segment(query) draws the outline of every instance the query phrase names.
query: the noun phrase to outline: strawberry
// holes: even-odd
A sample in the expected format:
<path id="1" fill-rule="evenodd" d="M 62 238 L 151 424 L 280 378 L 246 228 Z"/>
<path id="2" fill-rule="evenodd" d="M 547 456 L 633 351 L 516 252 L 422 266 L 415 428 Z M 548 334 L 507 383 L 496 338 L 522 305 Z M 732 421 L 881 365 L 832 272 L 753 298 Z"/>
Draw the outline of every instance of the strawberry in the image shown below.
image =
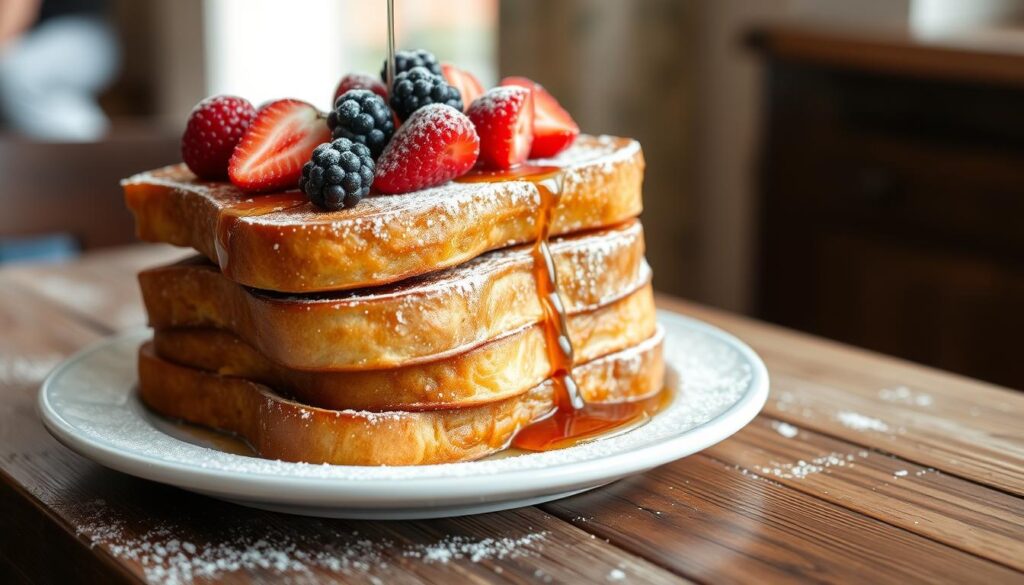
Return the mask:
<path id="1" fill-rule="evenodd" d="M 467 114 L 475 126 L 480 138 L 480 163 L 485 167 L 494 169 L 505 170 L 522 163 L 528 158 L 533 141 L 534 107 L 531 90 L 513 86 L 493 88 L 475 100 L 471 105 Z"/>
<path id="2" fill-rule="evenodd" d="M 315 107 L 303 101 L 292 99 L 282 99 L 263 106 L 235 149 L 229 164 L 228 172 L 231 182 L 246 191 L 256 192 L 296 188 L 304 163 L 309 160 L 313 149 L 320 144 L 331 140 L 331 133 L 324 119 Z"/>
<path id="3" fill-rule="evenodd" d="M 340 81 L 335 91 L 332 106 L 342 94 L 351 89 L 364 89 L 372 91 L 384 99 L 386 104 L 388 100 L 387 89 L 381 81 L 374 77 L 369 75 L 356 73 L 345 75 Z"/>
<path id="4" fill-rule="evenodd" d="M 211 180 L 227 178 L 228 162 L 235 148 L 256 115 L 256 111 L 250 102 L 240 97 L 222 95 L 208 98 L 197 104 L 190 114 L 181 141 L 182 159 L 191 171 L 200 178 Z"/>
<path id="5" fill-rule="evenodd" d="M 466 115 L 454 108 L 441 104 L 430 104 L 415 111 L 397 131 L 377 162 L 374 188 L 383 193 L 405 193 L 440 184 L 465 174 L 474 166 L 479 156 L 480 140 L 472 123 Z"/>
<path id="6" fill-rule="evenodd" d="M 483 86 L 479 81 L 472 73 L 458 68 L 450 64 L 445 63 L 441 65 L 443 75 L 448 83 L 457 89 L 461 95 L 464 106 L 468 110 L 469 105 L 481 95 L 484 93 Z"/>
<path id="7" fill-rule="evenodd" d="M 520 86 L 533 91 L 535 113 L 534 120 L 534 139 L 530 158 L 543 158 L 555 156 L 570 146 L 579 133 L 579 127 L 565 109 L 558 103 L 556 99 L 539 84 L 524 77 L 509 77 L 501 80 L 501 86 Z"/>

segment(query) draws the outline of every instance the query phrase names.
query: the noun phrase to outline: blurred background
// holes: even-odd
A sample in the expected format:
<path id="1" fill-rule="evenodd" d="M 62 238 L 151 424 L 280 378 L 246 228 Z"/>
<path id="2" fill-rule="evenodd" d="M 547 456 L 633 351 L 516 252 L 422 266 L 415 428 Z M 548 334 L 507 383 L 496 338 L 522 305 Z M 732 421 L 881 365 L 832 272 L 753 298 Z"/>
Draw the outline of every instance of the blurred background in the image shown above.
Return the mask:
<path id="1" fill-rule="evenodd" d="M 588 133 L 620 134 L 639 138 L 647 156 L 644 220 L 657 289 L 693 300 L 1016 388 L 1024 388 L 1024 361 L 1018 354 L 1024 315 L 1024 0 L 396 0 L 399 48 L 424 48 L 477 74 L 487 86 L 507 74 L 527 75 L 548 86 Z M 205 95 L 233 92 L 256 102 L 295 96 L 327 109 L 337 79 L 349 71 L 378 72 L 386 39 L 384 0 L 0 0 L 0 262 L 64 260 L 90 249 L 132 243 L 132 222 L 121 202 L 118 178 L 179 160 L 178 141 L 190 108 Z"/>

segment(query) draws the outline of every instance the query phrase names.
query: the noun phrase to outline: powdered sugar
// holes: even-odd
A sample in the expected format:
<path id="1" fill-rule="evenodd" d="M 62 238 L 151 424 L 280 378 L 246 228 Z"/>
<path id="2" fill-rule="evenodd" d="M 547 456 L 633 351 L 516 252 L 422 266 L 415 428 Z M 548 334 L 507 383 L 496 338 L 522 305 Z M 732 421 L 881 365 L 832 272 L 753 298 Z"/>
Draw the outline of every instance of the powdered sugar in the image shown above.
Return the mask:
<path id="1" fill-rule="evenodd" d="M 797 427 L 781 421 L 773 421 L 771 424 L 772 428 L 780 435 L 787 438 L 794 438 L 799 434 L 799 430 Z"/>
<path id="2" fill-rule="evenodd" d="M 257 516 L 232 516 L 232 521 L 215 524 L 205 536 L 213 538 L 206 542 L 191 542 L 185 534 L 193 534 L 195 529 L 168 519 L 140 534 L 133 533 L 114 507 L 101 500 L 94 500 L 78 507 L 73 513 L 77 518 L 78 534 L 92 546 L 102 547 L 116 558 L 138 563 L 147 582 L 169 585 L 184 585 L 199 580 L 217 580 L 239 571 L 269 571 L 279 579 L 304 581 L 326 572 L 342 577 L 366 579 L 371 582 L 387 582 L 407 573 L 394 565 L 412 562 L 447 563 L 456 561 L 477 562 L 529 556 L 543 549 L 548 532 L 528 530 L 518 535 L 477 538 L 461 535 L 448 535 L 435 540 L 398 544 L 388 539 L 337 529 L 327 523 L 317 522 L 308 533 L 287 529 L 287 523 L 269 523 Z"/>
<path id="3" fill-rule="evenodd" d="M 500 86 L 489 90 L 475 99 L 472 103 L 472 111 L 469 115 L 472 117 L 477 113 L 483 114 L 491 112 L 508 104 L 510 99 L 518 94 L 524 94 L 529 90 L 515 86 Z M 523 98 L 518 98 L 518 101 L 522 101 Z"/>
<path id="4" fill-rule="evenodd" d="M 890 430 L 888 424 L 878 419 L 866 416 L 855 412 L 847 411 L 841 411 L 836 416 L 837 420 L 847 427 L 859 431 L 866 431 L 887 432 Z"/>
<path id="5" fill-rule="evenodd" d="M 879 398 L 885 401 L 893 403 L 925 407 L 931 406 L 934 401 L 931 395 L 923 393 L 916 392 L 905 386 L 901 385 L 891 388 L 884 388 L 878 391 Z"/>
<path id="6" fill-rule="evenodd" d="M 764 476 L 771 478 L 790 479 L 803 479 L 810 475 L 820 473 L 832 468 L 853 466 L 855 460 L 859 457 L 866 457 L 868 452 L 861 452 L 862 454 L 832 452 L 809 460 L 802 460 L 784 463 L 773 462 L 765 466 L 753 466 L 756 470 Z"/>
<path id="7" fill-rule="evenodd" d="M 444 564 L 453 560 L 466 559 L 472 562 L 479 562 L 486 559 L 502 559 L 508 557 L 522 556 L 527 547 L 543 541 L 547 536 L 548 532 L 539 532 L 516 538 L 485 538 L 480 540 L 459 536 L 448 536 L 434 544 L 416 546 L 403 552 L 403 556 L 421 559 L 427 563 L 439 563 Z"/>

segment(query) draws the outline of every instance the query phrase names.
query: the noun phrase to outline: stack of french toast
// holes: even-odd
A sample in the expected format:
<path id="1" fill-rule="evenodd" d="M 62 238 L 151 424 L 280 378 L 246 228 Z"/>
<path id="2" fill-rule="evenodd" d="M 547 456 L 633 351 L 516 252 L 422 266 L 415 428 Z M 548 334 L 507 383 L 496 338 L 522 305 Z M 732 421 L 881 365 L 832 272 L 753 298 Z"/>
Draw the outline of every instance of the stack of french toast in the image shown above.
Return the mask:
<path id="1" fill-rule="evenodd" d="M 479 158 L 463 174 L 390 194 L 374 189 L 352 201 L 326 209 L 308 189 L 316 172 L 300 171 L 298 189 L 285 186 L 252 190 L 230 180 L 201 178 L 188 163 L 134 175 L 122 183 L 140 238 L 194 248 L 200 255 L 140 273 L 139 280 L 153 336 L 139 351 L 139 393 L 144 404 L 162 415 L 239 435 L 263 458 L 348 465 L 413 465 L 473 460 L 505 449 L 521 431 L 567 407 L 565 378 L 570 378 L 584 406 L 648 400 L 663 388 L 662 334 L 657 325 L 640 215 L 644 162 L 639 144 L 630 139 L 574 135 L 557 153 L 527 150 L 510 169 L 481 169 Z M 415 112 L 396 129 L 390 144 L 407 139 L 417 123 Z M 560 316 L 571 347 L 553 347 Z M 314 163 L 333 160 L 319 147 L 303 154 Z M 480 151 L 489 148 L 482 124 L 476 124 Z M 557 176 L 557 193 L 534 178 Z M 540 282 L 551 275 L 556 289 L 546 297 Z M 258 127 L 260 113 L 247 127 Z"/>

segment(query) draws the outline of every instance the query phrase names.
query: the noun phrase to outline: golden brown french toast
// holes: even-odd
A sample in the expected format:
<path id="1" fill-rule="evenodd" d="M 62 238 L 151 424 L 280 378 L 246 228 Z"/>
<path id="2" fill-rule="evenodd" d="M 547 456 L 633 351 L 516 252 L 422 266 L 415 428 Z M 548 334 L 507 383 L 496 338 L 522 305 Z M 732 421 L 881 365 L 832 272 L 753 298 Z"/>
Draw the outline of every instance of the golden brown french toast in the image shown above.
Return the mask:
<path id="1" fill-rule="evenodd" d="M 262 383 L 305 404 L 332 409 L 401 410 L 423 410 L 463 407 L 491 402 L 520 394 L 548 378 L 553 370 L 543 326 L 536 324 L 523 327 L 464 353 L 434 361 L 378 370 L 318 372 L 288 368 L 274 363 L 236 336 L 223 330 L 188 328 L 157 330 L 154 339 L 156 355 L 181 365 Z M 653 297 L 649 286 L 609 305 L 572 316 L 568 323 L 577 363 L 583 363 L 639 343 L 653 335 L 656 327 Z"/>
<path id="2" fill-rule="evenodd" d="M 441 463 L 476 459 L 504 448 L 519 429 L 553 411 L 555 388 L 548 380 L 515 397 L 467 408 L 413 412 L 380 412 L 320 409 L 285 399 L 268 387 L 240 378 L 223 376 L 174 364 L 158 357 L 149 342 L 139 350 L 139 390 L 142 400 L 152 409 L 166 416 L 237 434 L 248 441 L 261 456 L 280 460 L 347 465 L 408 465 Z M 660 329 L 652 338 L 624 350 L 575 367 L 572 371 L 585 395 L 603 396 L 608 402 L 638 400 L 660 392 L 663 383 L 662 336 Z"/>
<path id="3" fill-rule="evenodd" d="M 535 185 L 527 181 L 457 182 L 407 194 L 371 196 L 352 208 L 329 212 L 316 210 L 300 191 L 252 196 L 227 183 L 201 182 L 183 165 L 175 165 L 133 176 L 122 182 L 126 203 L 136 218 L 137 232 L 141 239 L 192 247 L 219 265 L 227 278 L 258 289 L 288 292 L 343 290 L 380 285 L 458 265 L 490 250 L 533 241 L 537 236 L 537 218 L 541 199 Z M 552 236 L 615 225 L 640 214 L 644 160 L 638 142 L 625 138 L 580 136 L 572 147 L 554 158 L 530 163 L 564 167 L 564 188 L 553 215 Z"/>
<path id="4" fill-rule="evenodd" d="M 268 358 L 290 368 L 321 371 L 398 367 L 460 354 L 500 335 L 542 322 L 544 313 L 536 292 L 534 262 L 529 246 L 493 251 L 459 266 L 392 285 L 358 291 L 297 296 L 256 291 L 239 285 L 222 275 L 215 266 L 194 260 L 144 271 L 138 275 L 150 323 L 156 329 L 184 327 L 211 327 L 231 331 Z M 650 281 L 650 271 L 643 259 L 643 234 L 639 222 L 634 221 L 618 227 L 554 240 L 551 249 L 559 275 L 559 289 L 569 315 L 584 313 L 624 297 L 644 287 Z"/>

